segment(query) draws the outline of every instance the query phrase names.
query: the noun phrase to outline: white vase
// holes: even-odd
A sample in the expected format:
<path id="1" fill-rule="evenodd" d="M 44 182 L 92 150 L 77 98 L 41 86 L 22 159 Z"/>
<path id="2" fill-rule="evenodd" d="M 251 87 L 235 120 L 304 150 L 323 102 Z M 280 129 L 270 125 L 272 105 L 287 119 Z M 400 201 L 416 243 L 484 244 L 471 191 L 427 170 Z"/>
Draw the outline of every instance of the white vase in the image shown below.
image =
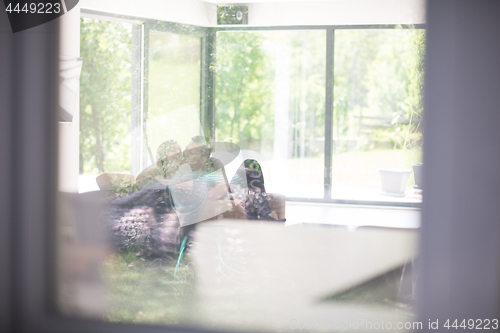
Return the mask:
<path id="1" fill-rule="evenodd" d="M 407 186 L 408 179 L 411 173 L 411 170 L 405 169 L 378 169 L 381 178 L 381 182 L 382 194 L 392 196 L 396 196 L 401 197 L 405 195 L 405 191 Z"/>

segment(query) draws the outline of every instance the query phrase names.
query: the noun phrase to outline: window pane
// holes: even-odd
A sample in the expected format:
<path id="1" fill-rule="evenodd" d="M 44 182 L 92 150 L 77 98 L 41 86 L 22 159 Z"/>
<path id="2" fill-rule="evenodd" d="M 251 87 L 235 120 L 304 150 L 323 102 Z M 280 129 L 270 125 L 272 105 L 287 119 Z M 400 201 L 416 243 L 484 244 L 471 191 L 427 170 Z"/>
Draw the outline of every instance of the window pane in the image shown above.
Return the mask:
<path id="1" fill-rule="evenodd" d="M 415 183 L 411 165 L 422 162 L 422 133 L 423 61 L 425 32 L 421 30 L 399 29 L 376 30 L 335 30 L 334 76 L 334 95 L 332 191 L 332 198 L 347 199 L 392 201 L 420 201 L 420 195 L 414 193 L 412 186 Z M 400 169 L 391 171 L 396 175 L 405 175 L 399 189 L 389 190 L 381 190 L 381 178 L 379 169 Z"/>
<path id="2" fill-rule="evenodd" d="M 105 172 L 130 172 L 130 162 L 131 158 L 130 149 L 131 138 L 130 134 L 131 110 L 131 88 L 132 26 L 129 24 L 82 18 L 81 23 L 80 55 L 83 59 L 83 63 L 80 84 L 80 142 L 79 167 L 80 171 L 79 190 L 83 192 L 98 189 L 95 178 L 98 174 Z"/>
<path id="3" fill-rule="evenodd" d="M 149 35 L 148 101 L 146 121 L 147 125 L 147 145 L 154 155 L 160 144 L 168 140 L 176 140 L 183 149 L 194 136 L 202 134 L 200 126 L 200 93 L 201 63 L 201 38 L 164 32 L 153 31 Z M 148 155 L 146 166 L 153 164 Z"/>
<path id="4" fill-rule="evenodd" d="M 282 193 L 289 197 L 322 198 L 324 193 L 323 185 L 324 175 L 324 140 L 326 31 L 305 31 L 217 32 L 216 116 L 216 133 L 218 141 L 229 141 L 238 144 L 247 156 L 258 159 L 261 163 L 266 176 L 266 187 L 272 192 Z"/>

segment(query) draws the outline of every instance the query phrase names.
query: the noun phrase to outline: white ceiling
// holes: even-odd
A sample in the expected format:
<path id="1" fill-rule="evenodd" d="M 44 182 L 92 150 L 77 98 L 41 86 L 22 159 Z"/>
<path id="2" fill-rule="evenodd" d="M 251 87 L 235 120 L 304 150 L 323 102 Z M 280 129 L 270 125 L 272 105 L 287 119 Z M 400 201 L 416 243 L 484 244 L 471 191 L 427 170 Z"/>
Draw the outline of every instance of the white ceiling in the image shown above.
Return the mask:
<path id="1" fill-rule="evenodd" d="M 341 0 L 202 0 L 200 1 L 216 4 L 230 4 L 241 3 L 245 4 L 256 3 L 267 3 L 286 2 L 320 2 L 318 1 L 324 2 L 343 1 Z"/>

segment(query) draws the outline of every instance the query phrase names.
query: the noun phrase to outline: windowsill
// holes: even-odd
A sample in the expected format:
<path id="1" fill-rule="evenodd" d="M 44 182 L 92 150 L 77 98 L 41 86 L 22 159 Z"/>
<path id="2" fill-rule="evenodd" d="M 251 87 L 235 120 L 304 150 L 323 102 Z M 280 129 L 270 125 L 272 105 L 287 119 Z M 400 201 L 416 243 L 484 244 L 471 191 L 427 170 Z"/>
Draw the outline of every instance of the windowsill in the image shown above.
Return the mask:
<path id="1" fill-rule="evenodd" d="M 401 197 L 385 195 L 382 192 L 380 188 L 370 188 L 348 187 L 334 187 L 332 190 L 332 198 L 339 200 L 346 200 L 367 201 L 372 202 L 395 203 L 422 203 L 422 194 L 419 194 L 418 191 L 411 188 L 407 188 L 405 195 Z"/>
<path id="2" fill-rule="evenodd" d="M 404 196 L 400 197 L 396 196 L 384 195 L 380 188 L 357 187 L 334 187 L 331 192 L 331 201 L 341 201 L 342 204 L 352 204 L 375 205 L 379 204 L 383 206 L 392 206 L 415 207 L 419 208 L 422 201 L 422 191 L 414 189 L 410 187 L 406 189 Z M 270 187 L 266 187 L 270 193 L 284 193 L 289 201 L 300 202 L 324 202 L 324 199 L 319 195 L 323 190 L 322 185 L 296 186 L 278 186 Z"/>
<path id="3" fill-rule="evenodd" d="M 375 227 L 392 228 L 415 229 L 420 228 L 420 209 L 414 208 L 375 207 L 321 203 L 292 202 L 286 201 L 286 226 L 304 225 L 313 226 L 325 225 L 346 227 L 350 229 L 355 229 L 359 227 Z"/>

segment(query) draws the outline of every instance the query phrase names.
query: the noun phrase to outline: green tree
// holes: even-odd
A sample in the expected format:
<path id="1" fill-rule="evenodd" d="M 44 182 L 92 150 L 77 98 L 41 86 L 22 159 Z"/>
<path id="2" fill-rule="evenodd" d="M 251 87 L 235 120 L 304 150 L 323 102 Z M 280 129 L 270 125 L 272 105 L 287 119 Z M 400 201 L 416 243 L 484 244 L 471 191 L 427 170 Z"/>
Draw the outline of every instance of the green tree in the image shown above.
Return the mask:
<path id="1" fill-rule="evenodd" d="M 376 29 L 372 30 L 337 30 L 335 35 L 334 106 L 334 134 L 339 138 L 343 136 L 360 137 L 362 128 L 360 118 L 368 116 L 382 118 L 411 118 L 413 109 L 413 117 L 419 118 L 422 113 L 423 87 L 423 57 L 425 50 L 425 31 L 417 29 Z M 386 130 L 373 130 L 366 139 L 370 143 L 391 141 L 399 147 L 404 143 L 408 125 L 396 123 L 394 127 Z M 419 122 L 415 121 L 411 127 L 410 134 L 414 137 L 419 136 L 414 132 Z M 381 124 L 381 120 L 372 122 L 364 125 L 375 127 Z M 366 144 L 357 147 L 367 148 Z M 366 117 L 362 122 L 367 122 Z"/>
<path id="2" fill-rule="evenodd" d="M 414 117 L 423 118 L 424 78 L 425 41 L 426 35 L 425 30 L 421 29 L 422 30 L 416 30 L 408 41 L 408 46 L 409 52 L 407 52 L 406 61 L 406 74 L 408 79 L 408 83 L 406 87 L 407 94 L 404 103 L 404 108 L 407 116 L 410 116 L 413 111 Z"/>
<path id="3" fill-rule="evenodd" d="M 264 56 L 262 48 L 263 36 L 259 33 L 246 32 L 228 33 L 218 33 L 216 93 L 217 121 L 216 127 L 219 131 L 218 138 L 230 138 L 235 142 L 250 145 L 254 142 L 260 142 L 261 132 L 257 129 L 261 127 L 264 119 L 269 112 L 269 102 L 266 98 L 265 87 L 262 86 L 264 82 Z"/>
<path id="4" fill-rule="evenodd" d="M 278 83 L 287 85 L 288 106 L 288 123 L 283 125 L 282 130 L 287 132 L 290 143 L 288 153 L 289 157 L 302 157 L 319 153 L 314 147 L 314 138 L 324 136 L 325 46 L 325 33 L 316 31 L 262 31 L 258 32 L 222 32 L 218 34 L 217 47 L 217 57 L 216 102 L 217 112 L 216 123 L 219 139 L 230 138 L 244 149 L 250 149 L 262 152 L 273 152 L 275 124 L 275 104 L 276 72 L 278 67 L 286 73 L 286 82 Z M 285 68 L 281 67 L 280 61 L 289 65 Z M 280 59 L 281 55 L 287 59 Z"/>
<path id="5" fill-rule="evenodd" d="M 81 18 L 80 54 L 83 59 L 83 64 L 80 85 L 80 173 L 92 173 L 110 171 L 127 171 L 130 167 L 130 139 L 129 135 L 131 100 L 131 26 L 127 24 L 117 23 L 86 18 Z"/>

